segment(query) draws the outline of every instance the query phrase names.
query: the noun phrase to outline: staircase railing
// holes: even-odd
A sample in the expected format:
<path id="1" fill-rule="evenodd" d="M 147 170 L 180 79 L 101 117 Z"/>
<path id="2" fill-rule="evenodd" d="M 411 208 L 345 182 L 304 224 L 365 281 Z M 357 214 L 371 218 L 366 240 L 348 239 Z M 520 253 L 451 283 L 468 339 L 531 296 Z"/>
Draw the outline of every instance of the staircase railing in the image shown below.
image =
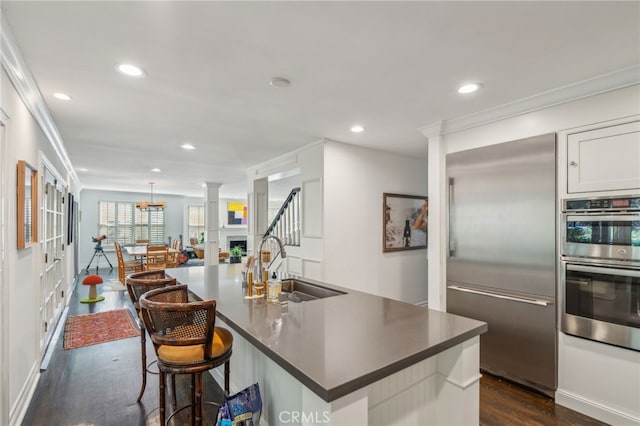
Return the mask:
<path id="1" fill-rule="evenodd" d="M 292 190 L 277 213 L 264 235 L 276 235 L 285 245 L 300 246 L 301 224 L 301 213 L 300 198 L 299 194 L 301 190 L 299 187 L 292 189 Z"/>

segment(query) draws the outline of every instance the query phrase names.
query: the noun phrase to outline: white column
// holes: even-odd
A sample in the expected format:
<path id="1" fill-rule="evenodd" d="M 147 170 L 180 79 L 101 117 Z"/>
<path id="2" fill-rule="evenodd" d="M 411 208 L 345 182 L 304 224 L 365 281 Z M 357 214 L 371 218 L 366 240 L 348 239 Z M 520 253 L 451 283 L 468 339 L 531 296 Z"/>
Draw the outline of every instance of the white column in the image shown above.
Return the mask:
<path id="1" fill-rule="evenodd" d="M 249 215 L 248 238 L 248 244 L 250 242 L 252 253 L 255 256 L 259 256 L 256 252 L 264 234 L 269 224 L 267 223 L 268 215 L 268 178 L 262 178 L 253 181 L 251 191 L 249 195 Z"/>
<path id="2" fill-rule="evenodd" d="M 437 122 L 419 129 L 428 138 L 428 193 L 429 201 L 428 224 L 428 241 L 427 258 L 429 263 L 428 272 L 428 307 L 435 310 L 446 311 L 446 273 L 447 239 L 446 231 L 447 223 L 447 205 L 446 201 L 447 193 L 446 170 L 446 144 L 441 134 L 442 122 Z"/>
<path id="3" fill-rule="evenodd" d="M 204 262 L 205 266 L 216 265 L 219 263 L 218 257 L 219 241 L 219 189 L 222 184 L 220 183 L 206 182 L 205 195 L 205 236 L 205 257 Z"/>

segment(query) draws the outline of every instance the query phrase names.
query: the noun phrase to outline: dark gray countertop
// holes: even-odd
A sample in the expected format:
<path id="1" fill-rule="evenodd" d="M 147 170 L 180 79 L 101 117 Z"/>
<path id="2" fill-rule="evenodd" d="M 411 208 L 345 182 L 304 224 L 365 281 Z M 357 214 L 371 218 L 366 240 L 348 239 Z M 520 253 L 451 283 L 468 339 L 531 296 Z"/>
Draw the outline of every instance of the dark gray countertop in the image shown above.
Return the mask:
<path id="1" fill-rule="evenodd" d="M 167 269 L 167 274 L 188 285 L 190 290 L 201 299 L 217 299 L 217 316 L 306 386 L 326 401 L 332 401 L 487 331 L 486 323 L 340 287 L 323 284 L 321 285 L 345 291 L 349 294 L 300 303 L 269 303 L 264 299 L 245 299 L 241 282 L 242 264 L 223 264 L 212 266 Z"/>

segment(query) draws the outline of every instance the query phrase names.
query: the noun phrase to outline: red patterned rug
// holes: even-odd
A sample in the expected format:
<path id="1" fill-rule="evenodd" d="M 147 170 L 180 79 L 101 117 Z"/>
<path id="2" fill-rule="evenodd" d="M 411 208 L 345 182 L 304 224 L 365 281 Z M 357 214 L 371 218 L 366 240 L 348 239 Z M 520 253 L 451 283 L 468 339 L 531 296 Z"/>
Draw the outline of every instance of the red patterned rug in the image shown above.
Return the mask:
<path id="1" fill-rule="evenodd" d="M 125 338 L 139 336 L 140 331 L 131 313 L 128 309 L 120 309 L 109 311 L 68 317 L 65 324 L 64 335 L 64 350 L 68 350 Z"/>

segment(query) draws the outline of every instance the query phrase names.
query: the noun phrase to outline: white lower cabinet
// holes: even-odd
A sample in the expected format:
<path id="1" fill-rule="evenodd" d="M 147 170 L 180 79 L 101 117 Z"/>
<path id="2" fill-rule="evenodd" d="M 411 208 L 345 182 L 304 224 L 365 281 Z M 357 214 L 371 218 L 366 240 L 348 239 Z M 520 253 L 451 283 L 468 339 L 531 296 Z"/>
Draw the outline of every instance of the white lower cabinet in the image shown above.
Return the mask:
<path id="1" fill-rule="evenodd" d="M 568 193 L 640 189 L 640 121 L 635 121 L 627 123 L 570 134 L 567 140 L 567 165 Z"/>

